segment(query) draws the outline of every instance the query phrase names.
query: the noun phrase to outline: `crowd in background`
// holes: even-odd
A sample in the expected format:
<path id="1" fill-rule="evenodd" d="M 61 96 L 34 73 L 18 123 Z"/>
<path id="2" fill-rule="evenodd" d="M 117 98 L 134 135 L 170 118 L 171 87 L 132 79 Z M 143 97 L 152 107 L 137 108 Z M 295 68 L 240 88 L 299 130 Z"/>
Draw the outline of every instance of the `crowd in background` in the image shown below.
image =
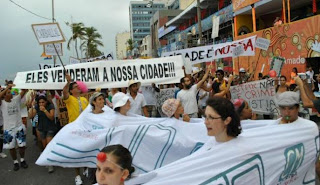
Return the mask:
<path id="1" fill-rule="evenodd" d="M 308 67 L 308 69 L 301 77 L 295 67 L 292 71 L 290 80 L 286 76 L 274 77 L 260 73 L 255 79 L 253 74 L 248 73 L 244 68 L 239 68 L 239 75 L 234 76 L 220 69 L 212 73 L 210 65 L 206 70 L 193 71 L 193 74 L 188 74 L 176 84 L 151 84 L 155 94 L 160 93 L 163 89 L 174 88 L 174 96 L 163 102 L 159 105 L 148 105 L 144 96 L 140 89 L 141 83 L 136 81 L 130 80 L 127 87 L 106 89 L 93 89 L 89 90 L 90 98 L 88 99 L 82 96 L 84 85 L 79 82 L 73 82 L 68 74 L 66 75 L 67 83 L 62 90 L 19 90 L 15 89 L 12 81 L 6 81 L 5 87 L 1 88 L 0 99 L 1 110 L 0 113 L 0 158 L 8 157 L 2 151 L 3 147 L 10 150 L 10 154 L 13 160 L 13 168 L 16 172 L 20 167 L 25 168 L 29 167 L 24 159 L 26 142 L 26 137 L 27 119 L 30 119 L 35 142 L 37 142 L 40 149 L 43 150 L 64 125 L 60 121 L 58 101 L 62 99 L 65 104 L 68 114 L 68 123 L 73 122 L 83 111 L 89 104 L 93 107 L 93 113 L 97 115 L 103 112 L 103 108 L 105 105 L 122 115 L 126 116 L 135 115 L 140 115 L 148 117 L 171 117 L 188 122 L 193 118 L 204 118 L 207 120 L 208 114 L 206 108 L 208 101 L 213 98 L 222 98 L 232 102 L 236 112 L 241 120 L 250 119 L 276 119 L 283 115 L 258 115 L 251 111 L 250 104 L 242 99 L 231 99 L 230 88 L 232 86 L 242 84 L 256 80 L 273 78 L 277 97 L 285 92 L 290 91 L 297 93 L 302 99 L 302 105 L 307 108 L 313 107 L 320 111 L 320 104 L 314 97 L 310 97 L 313 91 L 320 91 L 320 75 L 315 75 L 312 67 Z M 76 184 L 82 184 L 82 180 L 80 174 L 80 169 L 75 169 L 76 174 L 75 181 Z M 17 160 L 16 144 L 19 148 L 20 161 Z M 54 172 L 53 166 L 48 166 L 48 173 Z M 89 176 L 94 173 L 88 169 L 85 173 Z M 95 183 L 95 177 L 91 180 Z M 236 137 L 240 133 L 231 137 Z"/>

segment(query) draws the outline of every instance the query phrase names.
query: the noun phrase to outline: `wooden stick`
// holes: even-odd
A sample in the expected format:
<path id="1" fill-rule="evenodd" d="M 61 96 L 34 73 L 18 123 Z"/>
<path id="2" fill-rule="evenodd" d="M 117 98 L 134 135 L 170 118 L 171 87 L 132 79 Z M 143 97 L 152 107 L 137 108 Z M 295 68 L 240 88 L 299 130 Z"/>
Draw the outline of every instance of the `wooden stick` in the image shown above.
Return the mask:
<path id="1" fill-rule="evenodd" d="M 64 70 L 65 73 L 66 71 L 66 70 L 61 58 L 56 48 L 54 42 L 53 44 L 54 48 L 57 55 L 59 59 Z"/>

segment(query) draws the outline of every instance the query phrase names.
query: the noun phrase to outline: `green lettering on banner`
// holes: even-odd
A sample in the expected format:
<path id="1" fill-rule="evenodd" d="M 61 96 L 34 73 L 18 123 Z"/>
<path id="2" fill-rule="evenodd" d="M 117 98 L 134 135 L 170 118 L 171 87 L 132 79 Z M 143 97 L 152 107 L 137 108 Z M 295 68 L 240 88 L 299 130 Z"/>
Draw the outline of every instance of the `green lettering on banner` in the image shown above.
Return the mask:
<path id="1" fill-rule="evenodd" d="M 288 148 L 284 151 L 284 155 L 286 160 L 286 164 L 284 170 L 281 174 L 279 178 L 279 183 L 281 183 L 286 180 L 295 175 L 296 175 L 298 169 L 302 164 L 304 159 L 305 153 L 305 149 L 303 144 L 301 143 L 298 144 Z"/>
<path id="2" fill-rule="evenodd" d="M 230 168 L 227 170 L 199 184 L 199 185 L 216 184 L 237 184 L 237 182 L 245 181 L 249 173 L 251 176 L 255 176 L 258 180 L 260 185 L 264 185 L 265 183 L 265 178 L 264 180 L 265 174 L 264 165 L 261 156 L 258 154 L 254 156 L 235 166 Z M 245 179 L 240 179 L 243 177 Z"/>

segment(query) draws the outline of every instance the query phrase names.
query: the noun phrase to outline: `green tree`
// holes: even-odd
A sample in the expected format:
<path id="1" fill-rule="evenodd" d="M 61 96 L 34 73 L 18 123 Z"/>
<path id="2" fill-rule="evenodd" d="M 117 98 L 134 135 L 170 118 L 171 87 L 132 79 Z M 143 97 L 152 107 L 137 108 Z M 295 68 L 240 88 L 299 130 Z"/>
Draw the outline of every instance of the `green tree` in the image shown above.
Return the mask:
<path id="1" fill-rule="evenodd" d="M 102 39 L 102 36 L 98 33 L 96 28 L 92 27 L 86 27 L 85 30 L 84 42 L 82 43 L 80 47 L 85 53 L 87 58 L 100 56 L 102 52 L 98 49 L 98 46 L 103 46 L 103 44 L 101 40 L 99 39 Z"/>
<path id="2" fill-rule="evenodd" d="M 133 40 L 131 38 L 127 40 L 128 48 L 127 46 L 127 51 L 132 51 L 133 49 Z"/>
<path id="3" fill-rule="evenodd" d="M 78 51 L 77 41 L 78 39 L 83 40 L 84 38 L 85 33 L 85 29 L 84 24 L 80 22 L 81 23 L 72 23 L 70 26 L 72 31 L 72 35 L 68 42 L 67 47 L 70 51 L 70 45 L 71 41 L 75 41 L 75 47 L 77 58 L 79 58 Z M 68 22 L 67 25 L 69 26 Z"/>

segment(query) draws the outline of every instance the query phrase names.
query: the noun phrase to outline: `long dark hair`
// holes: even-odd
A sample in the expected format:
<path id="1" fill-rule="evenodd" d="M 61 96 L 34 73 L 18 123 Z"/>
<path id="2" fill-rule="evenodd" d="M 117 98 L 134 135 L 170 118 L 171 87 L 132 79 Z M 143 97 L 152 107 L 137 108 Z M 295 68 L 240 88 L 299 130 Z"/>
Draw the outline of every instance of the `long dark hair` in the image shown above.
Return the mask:
<path id="1" fill-rule="evenodd" d="M 236 111 L 232 102 L 225 98 L 219 97 L 212 97 L 214 98 L 209 98 L 206 103 L 206 105 L 211 107 L 212 108 L 220 115 L 222 120 L 226 120 L 229 116 L 230 117 L 232 118 L 231 122 L 227 125 L 227 135 L 229 136 L 236 137 L 241 133 L 242 129 L 240 123 L 240 118 Z"/>
<path id="2" fill-rule="evenodd" d="M 108 153 L 106 154 L 111 154 L 116 157 L 117 161 L 115 162 L 123 168 L 123 169 L 127 169 L 129 172 L 128 180 L 131 176 L 131 175 L 135 170 L 135 169 L 132 165 L 132 157 L 130 151 L 126 148 L 119 144 L 116 145 L 110 145 L 102 149 L 101 152 Z"/>

